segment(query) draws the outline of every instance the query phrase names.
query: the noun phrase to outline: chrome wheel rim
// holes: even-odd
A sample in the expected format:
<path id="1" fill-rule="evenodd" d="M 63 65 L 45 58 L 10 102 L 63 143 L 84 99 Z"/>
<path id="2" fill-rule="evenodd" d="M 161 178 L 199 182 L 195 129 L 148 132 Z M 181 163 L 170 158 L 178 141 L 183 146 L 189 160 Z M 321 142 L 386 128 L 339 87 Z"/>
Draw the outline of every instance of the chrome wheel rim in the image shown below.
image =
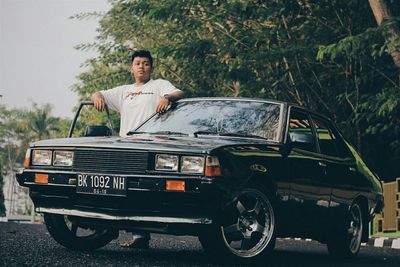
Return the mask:
<path id="1" fill-rule="evenodd" d="M 354 254 L 358 251 L 361 245 L 362 232 L 363 228 L 362 215 L 361 209 L 358 204 L 353 204 L 350 210 L 350 222 L 348 230 L 349 238 L 350 238 L 349 247 L 350 251 Z"/>
<path id="2" fill-rule="evenodd" d="M 246 189 L 241 192 L 233 201 L 231 205 L 230 211 L 227 215 L 228 219 L 221 227 L 221 232 L 226 246 L 232 253 L 240 257 L 245 258 L 253 257 L 261 253 L 269 244 L 273 236 L 275 223 L 274 212 L 271 203 L 265 195 L 259 191 L 254 189 Z"/>

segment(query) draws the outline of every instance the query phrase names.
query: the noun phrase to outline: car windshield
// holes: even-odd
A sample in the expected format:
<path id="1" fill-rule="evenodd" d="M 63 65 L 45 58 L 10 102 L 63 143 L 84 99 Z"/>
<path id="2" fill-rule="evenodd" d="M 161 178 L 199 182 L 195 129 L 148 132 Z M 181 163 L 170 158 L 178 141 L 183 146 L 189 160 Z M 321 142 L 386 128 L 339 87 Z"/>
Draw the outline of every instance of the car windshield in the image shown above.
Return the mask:
<path id="1" fill-rule="evenodd" d="M 164 114 L 157 114 L 150 119 L 136 130 L 137 132 L 156 133 L 165 133 L 172 132 L 197 136 L 202 135 L 210 135 L 233 136 L 256 138 L 261 138 L 273 141 L 279 141 L 280 135 L 280 122 L 281 104 L 257 101 L 233 100 L 218 100 L 202 99 L 202 100 L 178 102 L 175 107 Z"/>

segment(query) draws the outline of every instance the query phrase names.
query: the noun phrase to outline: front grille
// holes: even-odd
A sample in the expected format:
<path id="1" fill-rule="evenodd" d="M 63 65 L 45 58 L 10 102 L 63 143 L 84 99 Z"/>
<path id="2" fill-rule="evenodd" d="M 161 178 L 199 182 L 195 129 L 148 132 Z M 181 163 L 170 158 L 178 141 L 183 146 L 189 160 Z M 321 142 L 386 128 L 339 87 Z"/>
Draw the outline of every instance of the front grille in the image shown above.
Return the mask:
<path id="1" fill-rule="evenodd" d="M 94 149 L 90 150 L 82 150 L 80 149 L 75 151 L 74 156 L 73 171 L 82 172 L 87 172 L 103 174 L 111 173 L 122 174 L 142 174 L 146 172 L 148 159 L 148 153 L 143 151 L 121 150 L 98 150 Z"/>

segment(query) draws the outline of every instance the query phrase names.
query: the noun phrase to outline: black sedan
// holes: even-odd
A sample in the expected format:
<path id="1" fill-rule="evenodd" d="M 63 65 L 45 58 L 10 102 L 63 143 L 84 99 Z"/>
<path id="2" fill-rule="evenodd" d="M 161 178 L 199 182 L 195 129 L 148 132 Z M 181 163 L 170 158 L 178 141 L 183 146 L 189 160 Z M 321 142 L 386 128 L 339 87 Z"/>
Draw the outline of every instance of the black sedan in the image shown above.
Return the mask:
<path id="1" fill-rule="evenodd" d="M 87 250 L 102 247 L 118 236 L 119 230 L 133 231 L 140 230 L 178 235 L 197 235 L 207 253 L 229 259 L 252 260 L 267 255 L 274 247 L 276 237 L 298 237 L 311 238 L 327 244 L 330 254 L 337 257 L 351 257 L 357 255 L 361 243 L 369 239 L 368 224 L 374 215 L 382 210 L 383 202 L 381 183 L 368 168 L 352 146 L 346 141 L 330 120 L 306 109 L 283 102 L 235 98 L 194 98 L 178 101 L 165 114 L 156 114 L 123 138 L 110 136 L 110 129 L 104 126 L 89 126 L 84 137 L 45 140 L 33 143 L 26 154 L 25 168 L 17 174 L 18 184 L 28 187 L 37 212 L 43 213 L 48 230 L 55 240 L 68 248 Z"/>

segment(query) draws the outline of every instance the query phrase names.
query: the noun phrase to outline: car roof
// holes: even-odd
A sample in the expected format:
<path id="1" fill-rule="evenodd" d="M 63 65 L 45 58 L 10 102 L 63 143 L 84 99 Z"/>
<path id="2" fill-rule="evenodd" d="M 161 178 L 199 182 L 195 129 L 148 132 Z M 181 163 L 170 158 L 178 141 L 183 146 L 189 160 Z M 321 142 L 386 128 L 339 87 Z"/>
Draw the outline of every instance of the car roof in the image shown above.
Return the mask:
<path id="1" fill-rule="evenodd" d="M 266 99 L 256 98 L 236 97 L 195 97 L 193 98 L 186 98 L 179 100 L 179 102 L 183 102 L 200 101 L 207 101 L 205 100 L 212 101 L 226 100 L 233 101 L 244 101 L 253 102 L 251 101 L 260 102 L 270 103 L 283 104 L 288 104 L 288 103 L 281 101 Z"/>

